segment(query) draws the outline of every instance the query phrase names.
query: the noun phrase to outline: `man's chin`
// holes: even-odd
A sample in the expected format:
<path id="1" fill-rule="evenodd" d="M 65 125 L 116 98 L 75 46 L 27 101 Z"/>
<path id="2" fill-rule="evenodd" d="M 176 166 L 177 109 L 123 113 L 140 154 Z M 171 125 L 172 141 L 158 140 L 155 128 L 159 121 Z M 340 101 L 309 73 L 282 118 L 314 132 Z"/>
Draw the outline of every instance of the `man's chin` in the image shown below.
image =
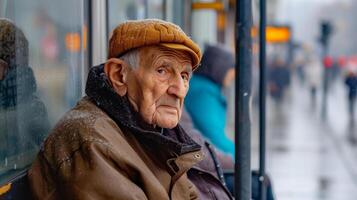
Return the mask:
<path id="1" fill-rule="evenodd" d="M 171 129 L 176 127 L 178 123 L 178 121 L 176 120 L 171 120 L 173 121 L 169 120 L 165 120 L 161 121 L 159 120 L 157 123 L 157 124 L 159 127 Z"/>

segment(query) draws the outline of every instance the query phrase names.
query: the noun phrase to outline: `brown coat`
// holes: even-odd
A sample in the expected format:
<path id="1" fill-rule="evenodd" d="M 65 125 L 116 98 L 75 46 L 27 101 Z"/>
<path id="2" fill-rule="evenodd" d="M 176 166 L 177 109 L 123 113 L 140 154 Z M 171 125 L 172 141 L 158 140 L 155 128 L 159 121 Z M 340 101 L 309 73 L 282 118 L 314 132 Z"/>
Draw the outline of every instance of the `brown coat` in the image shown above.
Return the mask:
<path id="1" fill-rule="evenodd" d="M 121 200 L 140 199 L 151 199 L 155 200 L 168 199 L 197 199 L 198 194 L 195 187 L 187 178 L 187 170 L 203 159 L 200 145 L 193 141 L 180 126 L 170 129 L 159 129 L 147 124 L 142 120 L 140 116 L 131 106 L 127 97 L 121 97 L 111 88 L 102 66 L 92 67 L 88 76 L 86 88 L 87 97 L 82 100 L 58 122 L 45 142 L 31 168 L 29 172 L 29 181 L 35 199 L 117 199 Z"/>
<path id="2" fill-rule="evenodd" d="M 165 200 L 170 199 L 197 199 L 198 195 L 195 187 L 187 178 L 186 171 L 203 158 L 200 150 L 185 153 L 175 158 L 162 160 L 162 155 L 158 152 L 153 156 L 153 151 L 149 151 L 141 145 L 137 138 L 127 130 L 121 129 L 111 118 L 88 99 L 85 98 L 79 102 L 75 108 L 68 112 L 65 116 L 56 126 L 47 140 L 29 172 L 29 179 L 35 199 L 120 199 L 124 200 L 141 199 Z"/>

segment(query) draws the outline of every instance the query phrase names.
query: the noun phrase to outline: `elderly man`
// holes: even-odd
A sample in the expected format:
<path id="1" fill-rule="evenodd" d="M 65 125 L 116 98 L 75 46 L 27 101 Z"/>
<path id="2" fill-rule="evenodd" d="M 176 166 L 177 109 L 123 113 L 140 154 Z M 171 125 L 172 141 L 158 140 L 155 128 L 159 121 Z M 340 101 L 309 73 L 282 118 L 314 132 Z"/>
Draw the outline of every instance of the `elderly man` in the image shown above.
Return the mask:
<path id="1" fill-rule="evenodd" d="M 196 188 L 187 177 L 187 171 L 194 165 L 204 158 L 200 146 L 188 136 L 178 124 L 182 112 L 183 102 L 189 87 L 189 80 L 193 70 L 197 67 L 201 57 L 200 49 L 180 28 L 173 24 L 159 20 L 127 21 L 115 29 L 110 40 L 109 53 L 109 58 L 105 64 L 92 68 L 89 72 L 86 89 L 86 96 L 58 122 L 45 142 L 29 172 L 29 178 L 33 194 L 36 199 L 151 199 L 155 200 L 178 199 L 199 199 L 199 194 Z M 215 185 L 221 184 L 213 181 Z M 219 185 L 218 190 L 223 190 Z"/>

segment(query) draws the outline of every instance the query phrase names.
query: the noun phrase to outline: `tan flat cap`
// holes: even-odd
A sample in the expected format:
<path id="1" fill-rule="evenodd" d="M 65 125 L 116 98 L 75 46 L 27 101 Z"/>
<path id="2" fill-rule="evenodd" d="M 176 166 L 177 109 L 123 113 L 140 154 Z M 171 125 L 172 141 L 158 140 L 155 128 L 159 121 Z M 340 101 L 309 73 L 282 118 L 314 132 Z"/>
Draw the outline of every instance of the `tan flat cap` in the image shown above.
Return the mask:
<path id="1" fill-rule="evenodd" d="M 197 68 L 202 56 L 199 46 L 194 42 L 182 31 L 180 27 L 172 23 L 161 20 L 155 19 L 147 19 L 143 20 L 134 20 L 123 23 L 114 29 L 113 34 L 109 42 L 109 58 L 118 57 L 131 50 L 140 47 L 152 45 L 161 45 L 170 48 L 174 49 L 187 51 L 191 55 L 193 70 Z"/>

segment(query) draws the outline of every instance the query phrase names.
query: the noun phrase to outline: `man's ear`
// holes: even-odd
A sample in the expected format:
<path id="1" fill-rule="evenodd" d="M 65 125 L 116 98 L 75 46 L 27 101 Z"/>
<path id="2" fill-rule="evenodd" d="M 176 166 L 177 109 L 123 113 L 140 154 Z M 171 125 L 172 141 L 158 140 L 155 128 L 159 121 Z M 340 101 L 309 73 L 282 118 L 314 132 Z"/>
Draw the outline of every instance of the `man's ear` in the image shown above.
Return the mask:
<path id="1" fill-rule="evenodd" d="M 104 67 L 104 71 L 106 75 L 110 81 L 114 89 L 120 96 L 124 96 L 127 92 L 127 80 L 129 69 L 129 65 L 122 60 L 117 58 L 111 58 L 105 63 Z"/>

